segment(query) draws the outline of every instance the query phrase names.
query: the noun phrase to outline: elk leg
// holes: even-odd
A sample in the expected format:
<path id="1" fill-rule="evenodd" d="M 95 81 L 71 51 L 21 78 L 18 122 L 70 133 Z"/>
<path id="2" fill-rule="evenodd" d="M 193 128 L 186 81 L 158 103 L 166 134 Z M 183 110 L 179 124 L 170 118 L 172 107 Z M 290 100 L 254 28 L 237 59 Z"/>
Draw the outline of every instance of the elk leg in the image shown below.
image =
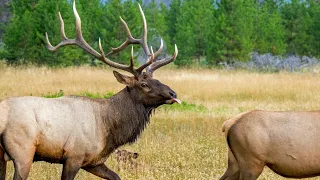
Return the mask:
<path id="1" fill-rule="evenodd" d="M 221 176 L 220 180 L 238 180 L 240 175 L 240 171 L 239 168 L 238 163 L 230 149 L 228 151 L 228 167 L 226 171 L 222 177 Z"/>
<path id="2" fill-rule="evenodd" d="M 33 162 L 34 154 L 35 154 L 36 148 L 31 140 L 22 139 L 24 140 L 23 144 L 22 141 L 17 138 L 12 138 L 10 139 L 3 139 L 5 146 L 6 151 L 10 157 L 13 161 L 14 167 L 14 175 L 13 180 L 18 180 L 23 179 L 21 180 L 27 179 L 31 167 Z M 4 165 L 5 167 L 4 159 L 0 160 L 2 168 Z M 5 176 L 4 173 L 3 176 Z"/>
<path id="3" fill-rule="evenodd" d="M 0 180 L 5 180 L 6 174 L 6 162 L 4 158 L 4 151 L 1 147 L 0 149 Z"/>
<path id="4" fill-rule="evenodd" d="M 237 162 L 239 162 L 240 172 L 240 180 L 254 180 L 258 179 L 258 178 L 262 172 L 265 165 L 255 159 L 251 158 L 245 158 L 247 159 L 242 159 Z"/>
<path id="5" fill-rule="evenodd" d="M 63 165 L 63 169 L 62 173 L 61 180 L 73 180 L 80 169 L 82 164 L 82 160 L 72 158 L 68 158 Z"/>
<path id="6" fill-rule="evenodd" d="M 32 148 L 28 147 L 30 149 L 26 152 L 22 150 L 20 149 L 19 149 L 20 151 L 16 153 L 10 153 L 11 157 L 13 157 L 14 169 L 14 180 L 23 180 L 27 179 L 30 169 L 32 165 L 35 151 L 35 147 Z"/>
<path id="7" fill-rule="evenodd" d="M 246 171 L 240 172 L 240 178 L 238 179 L 243 180 L 256 180 L 259 176 L 261 173 L 258 173 L 252 172 L 249 170 L 250 171 Z"/>
<path id="8" fill-rule="evenodd" d="M 102 164 L 92 167 L 83 167 L 83 169 L 99 177 L 110 180 L 120 180 L 120 178 L 116 173 L 111 170 L 104 164 Z"/>

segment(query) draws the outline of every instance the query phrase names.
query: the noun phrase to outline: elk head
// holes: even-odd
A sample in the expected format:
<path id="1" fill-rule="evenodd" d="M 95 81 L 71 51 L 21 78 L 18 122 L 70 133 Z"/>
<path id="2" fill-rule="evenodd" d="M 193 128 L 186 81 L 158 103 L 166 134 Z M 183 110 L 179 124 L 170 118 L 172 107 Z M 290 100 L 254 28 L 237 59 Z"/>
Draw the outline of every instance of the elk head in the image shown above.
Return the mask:
<path id="1" fill-rule="evenodd" d="M 157 80 L 152 78 L 152 75 L 155 70 L 165 65 L 170 63 L 176 59 L 178 52 L 177 46 L 175 44 L 175 51 L 173 56 L 169 58 L 165 58 L 155 61 L 155 58 L 159 56 L 163 49 L 163 43 L 161 39 L 160 48 L 154 53 L 151 46 L 149 50 L 147 43 L 147 25 L 145 16 L 140 5 L 139 7 L 143 22 L 143 26 L 142 37 L 139 39 L 133 37 L 126 22 L 120 17 L 120 19 L 126 30 L 127 38 L 118 48 L 112 48 L 110 52 L 105 55 L 104 51 L 103 51 L 100 38 L 99 39 L 99 45 L 100 53 L 93 49 L 84 39 L 82 35 L 81 25 L 81 21 L 76 9 L 74 0 L 73 5 L 73 10 L 76 20 L 76 39 L 68 39 L 65 34 L 64 27 L 64 23 L 59 11 L 59 15 L 61 30 L 61 36 L 62 40 L 57 46 L 52 46 L 48 38 L 48 34 L 46 33 L 47 46 L 49 50 L 54 51 L 63 46 L 70 45 L 76 45 L 106 64 L 112 67 L 131 73 L 133 76 L 124 75 L 114 70 L 114 75 L 119 82 L 127 86 L 127 89 L 132 92 L 134 99 L 149 107 L 156 107 L 163 104 L 181 103 L 179 99 L 176 98 L 176 93 L 171 88 Z M 133 52 L 133 45 L 131 52 L 130 65 L 128 66 L 111 61 L 108 57 L 121 51 L 131 44 L 137 44 L 141 46 L 147 56 L 146 63 L 137 68 L 134 67 Z"/>

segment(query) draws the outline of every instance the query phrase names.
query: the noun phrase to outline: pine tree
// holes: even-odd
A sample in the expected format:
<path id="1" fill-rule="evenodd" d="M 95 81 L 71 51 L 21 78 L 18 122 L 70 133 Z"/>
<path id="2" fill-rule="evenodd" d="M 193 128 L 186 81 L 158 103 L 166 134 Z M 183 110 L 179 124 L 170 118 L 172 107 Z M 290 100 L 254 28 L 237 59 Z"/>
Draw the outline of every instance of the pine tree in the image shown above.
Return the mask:
<path id="1" fill-rule="evenodd" d="M 260 3 L 257 14 L 257 17 L 255 23 L 255 51 L 262 53 L 272 53 L 276 55 L 280 54 L 284 55 L 286 51 L 285 36 L 285 29 L 284 29 L 282 16 L 279 10 L 278 4 L 273 0 L 266 0 Z"/>
<path id="2" fill-rule="evenodd" d="M 176 64 L 180 66 L 192 64 L 194 59 L 196 59 L 196 61 L 199 65 L 201 57 L 206 56 L 206 46 L 208 42 L 207 40 L 209 35 L 211 32 L 209 24 L 210 21 L 213 20 L 213 4 L 211 0 L 194 1 L 190 0 L 185 0 L 182 4 L 180 11 L 180 16 L 178 17 L 176 27 L 178 31 L 176 33 L 175 39 L 177 43 L 180 48 L 180 58 L 176 60 Z"/>
<path id="3" fill-rule="evenodd" d="M 281 9 L 284 20 L 286 31 L 286 36 L 287 52 L 291 54 L 304 55 L 311 55 L 311 51 L 312 37 L 311 32 L 310 34 L 312 23 L 312 18 L 310 12 L 310 7 L 307 2 L 302 2 L 299 0 L 293 0 L 290 2 L 286 2 L 282 9 Z"/>
<path id="4" fill-rule="evenodd" d="M 45 32 L 47 31 L 50 35 L 54 34 L 58 34 L 58 37 L 60 37 L 60 28 L 55 24 L 59 24 L 57 13 L 58 11 L 65 12 L 65 11 L 69 5 L 67 2 L 62 0 L 58 1 L 52 1 L 48 2 L 44 0 L 13 0 L 11 3 L 11 8 L 13 12 L 13 17 L 10 22 L 6 29 L 4 36 L 4 40 L 7 50 L 9 54 L 7 57 L 9 63 L 28 62 L 39 64 L 56 64 L 59 56 L 56 54 L 49 53 L 45 46 Z M 55 43 L 55 39 L 57 38 L 52 38 Z"/>
<path id="5" fill-rule="evenodd" d="M 211 59 L 211 64 L 217 64 L 224 61 L 229 62 L 235 60 L 248 60 L 253 49 L 254 39 L 254 21 L 256 17 L 256 2 L 249 0 L 221 0 L 221 2 L 217 4 L 218 8 L 216 15 L 215 36 L 213 39 L 214 44 L 211 51 L 212 53 L 210 57 Z"/>
<path id="6" fill-rule="evenodd" d="M 172 0 L 168 11 L 165 17 L 166 20 L 167 30 L 168 35 L 171 41 L 171 44 L 175 44 L 176 43 L 175 39 L 174 39 L 176 35 L 178 30 L 177 29 L 177 22 L 178 22 L 177 18 L 180 17 L 181 0 Z"/>
<path id="7" fill-rule="evenodd" d="M 139 38 L 141 33 L 142 25 L 141 15 L 140 14 L 137 3 L 129 0 L 123 2 L 120 0 L 110 0 L 105 4 L 105 9 L 106 15 L 103 17 L 105 18 L 106 30 L 107 34 L 106 35 L 104 43 L 103 41 L 105 51 L 108 52 L 113 47 L 117 47 L 121 45 L 126 39 L 127 35 L 124 27 L 120 20 L 120 16 L 125 20 L 133 36 Z M 111 57 L 113 60 L 124 64 L 128 64 L 130 55 L 130 50 L 125 50 Z M 136 52 L 139 50 L 135 49 L 133 50 Z"/>
<path id="8" fill-rule="evenodd" d="M 165 56 L 168 52 L 167 51 L 167 47 L 169 44 L 169 47 L 173 47 L 170 43 L 169 38 L 170 37 L 166 35 L 167 29 L 167 28 L 165 20 L 165 16 L 163 13 L 167 11 L 165 5 L 163 4 L 157 4 L 156 0 L 151 0 L 144 9 L 145 9 L 145 14 L 148 25 L 148 40 L 149 46 L 152 46 L 154 51 L 155 51 L 159 48 L 160 44 L 160 40 L 162 39 L 165 45 L 164 44 L 163 56 Z"/>
<path id="9" fill-rule="evenodd" d="M 311 42 L 310 49 L 311 47 L 310 53 L 311 51 L 312 56 L 316 56 L 316 57 L 320 58 L 320 50 L 319 52 L 320 46 L 320 30 L 319 32 L 320 26 L 320 1 L 315 0 L 311 0 L 309 1 L 311 14 L 312 18 L 312 21 L 310 29 L 311 37 Z"/>

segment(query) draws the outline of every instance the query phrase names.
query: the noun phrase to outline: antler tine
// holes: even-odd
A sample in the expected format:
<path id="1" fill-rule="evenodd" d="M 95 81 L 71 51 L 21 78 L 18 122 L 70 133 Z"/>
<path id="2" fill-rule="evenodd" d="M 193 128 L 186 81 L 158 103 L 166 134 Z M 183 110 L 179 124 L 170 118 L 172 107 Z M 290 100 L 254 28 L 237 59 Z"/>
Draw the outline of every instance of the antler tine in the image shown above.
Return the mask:
<path id="1" fill-rule="evenodd" d="M 122 43 L 119 47 L 115 48 L 110 49 L 112 50 L 105 56 L 108 56 L 119 52 L 131 44 L 140 44 L 148 58 L 148 61 L 137 69 L 137 72 L 141 73 L 143 69 L 150 65 L 153 61 L 154 58 L 150 56 L 152 56 L 156 57 L 158 55 L 159 55 L 162 50 L 162 41 L 159 49 L 156 53 L 156 56 L 152 53 L 151 55 L 147 42 L 147 24 L 145 16 L 140 4 L 137 5 L 139 5 L 139 9 L 142 17 L 143 24 L 142 37 L 139 39 L 133 37 L 129 28 L 126 22 L 120 17 L 120 19 L 125 28 L 127 36 L 127 37 L 126 41 Z"/>
<path id="2" fill-rule="evenodd" d="M 153 53 L 153 49 L 151 45 L 151 55 L 148 59 L 148 61 L 137 69 L 137 72 L 140 73 L 144 70 L 142 69 L 144 69 L 153 63 L 155 58 L 155 54 Z"/>
<path id="3" fill-rule="evenodd" d="M 120 20 L 124 26 L 127 34 L 127 38 L 125 42 L 118 47 L 116 48 L 112 48 L 112 50 L 106 55 L 108 56 L 114 54 L 115 54 L 121 51 L 129 45 L 132 44 L 138 44 L 140 43 L 139 40 L 132 37 L 131 32 L 126 22 L 120 17 Z"/>
<path id="4" fill-rule="evenodd" d="M 139 8 L 142 18 L 143 22 L 143 26 L 142 37 L 139 39 L 137 39 L 133 37 L 129 28 L 126 22 L 120 17 L 120 20 L 124 26 L 127 34 L 127 38 L 125 42 L 118 47 L 116 48 L 112 48 L 112 50 L 106 56 L 111 55 L 119 52 L 131 44 L 140 44 L 144 50 L 147 56 L 150 56 L 150 51 L 147 44 L 147 25 L 145 16 L 140 4 L 138 4 Z"/>
<path id="5" fill-rule="evenodd" d="M 82 35 L 81 26 L 81 20 L 77 12 L 75 4 L 75 0 L 73 3 L 73 9 L 76 20 L 76 38 L 74 39 L 68 39 L 65 34 L 63 18 L 59 12 L 59 17 L 61 28 L 61 35 L 62 41 L 57 45 L 56 46 L 52 46 L 49 40 L 48 35 L 46 32 L 46 37 L 47 45 L 48 49 L 52 51 L 56 51 L 58 49 L 63 46 L 70 45 L 77 45 L 86 51 L 94 56 L 99 59 L 101 58 L 101 54 L 94 50 L 84 39 Z"/>
<path id="6" fill-rule="evenodd" d="M 132 47 L 131 50 L 130 64 L 130 66 L 133 70 L 134 68 L 134 59 L 133 50 L 133 46 L 130 47 Z"/>
<path id="7" fill-rule="evenodd" d="M 89 53 L 95 56 L 96 58 L 101 59 L 101 54 L 94 50 L 84 39 L 82 34 L 81 25 L 81 20 L 79 15 L 76 9 L 75 0 L 74 0 L 73 5 L 73 9 L 74 15 L 76 19 L 76 36 L 75 40 L 76 44 L 77 45 L 79 46 Z"/>
<path id="8" fill-rule="evenodd" d="M 145 16 L 143 11 L 139 3 L 138 2 L 139 9 L 142 17 L 143 23 L 143 28 L 141 40 L 140 40 L 142 44 L 141 44 L 147 56 L 148 56 L 152 55 L 150 53 L 149 47 L 148 49 L 147 38 L 147 24 Z"/>
<path id="9" fill-rule="evenodd" d="M 176 58 L 178 54 L 178 49 L 176 45 L 175 46 L 175 50 L 174 55 L 170 58 L 164 58 L 151 64 L 149 67 L 150 67 L 147 71 L 152 74 L 155 70 L 174 61 Z"/>
<path id="10" fill-rule="evenodd" d="M 63 20 L 60 12 L 58 12 L 60 22 L 61 30 L 61 38 L 62 40 L 66 40 L 67 38 L 65 34 L 64 26 L 64 22 Z M 52 51 L 54 51 L 59 47 L 56 47 L 56 48 L 52 46 L 50 42 L 48 37 L 48 33 L 46 31 L 46 38 L 47 48 Z"/>
<path id="11" fill-rule="evenodd" d="M 64 26 L 64 22 L 60 12 L 58 12 L 60 23 L 61 30 L 60 28 L 61 34 L 61 39 L 64 40 L 62 41 L 67 40 L 67 38 L 65 34 Z M 58 48 L 62 46 L 63 45 L 58 46 L 58 45 L 55 47 L 52 46 L 49 40 L 47 32 L 46 31 L 46 36 L 47 48 L 52 51 L 54 51 L 58 49 Z"/>
<path id="12" fill-rule="evenodd" d="M 135 76 L 137 77 L 138 75 L 137 71 L 134 69 L 133 56 L 133 47 L 132 49 L 130 62 L 130 66 L 123 65 L 109 60 L 109 59 L 105 57 L 105 54 L 102 47 L 100 37 L 99 40 L 99 48 L 101 52 L 102 56 L 101 60 L 112 67 L 126 71 L 131 73 Z"/>
<path id="13" fill-rule="evenodd" d="M 161 53 L 163 49 L 163 41 L 161 38 L 160 46 L 158 50 L 155 54 L 155 57 L 159 56 Z"/>
<path id="14" fill-rule="evenodd" d="M 65 34 L 64 26 L 64 22 L 60 12 L 58 12 L 60 22 L 61 30 L 61 39 L 64 40 L 68 39 Z"/>

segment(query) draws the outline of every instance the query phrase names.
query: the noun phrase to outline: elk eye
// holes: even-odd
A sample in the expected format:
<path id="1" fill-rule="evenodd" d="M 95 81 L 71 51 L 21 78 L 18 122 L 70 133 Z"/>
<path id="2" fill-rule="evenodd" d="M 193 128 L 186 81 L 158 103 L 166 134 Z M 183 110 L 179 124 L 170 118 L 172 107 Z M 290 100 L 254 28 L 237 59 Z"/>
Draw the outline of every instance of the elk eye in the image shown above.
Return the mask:
<path id="1" fill-rule="evenodd" d="M 145 83 L 141 83 L 141 87 L 144 88 L 148 88 L 148 85 Z"/>

